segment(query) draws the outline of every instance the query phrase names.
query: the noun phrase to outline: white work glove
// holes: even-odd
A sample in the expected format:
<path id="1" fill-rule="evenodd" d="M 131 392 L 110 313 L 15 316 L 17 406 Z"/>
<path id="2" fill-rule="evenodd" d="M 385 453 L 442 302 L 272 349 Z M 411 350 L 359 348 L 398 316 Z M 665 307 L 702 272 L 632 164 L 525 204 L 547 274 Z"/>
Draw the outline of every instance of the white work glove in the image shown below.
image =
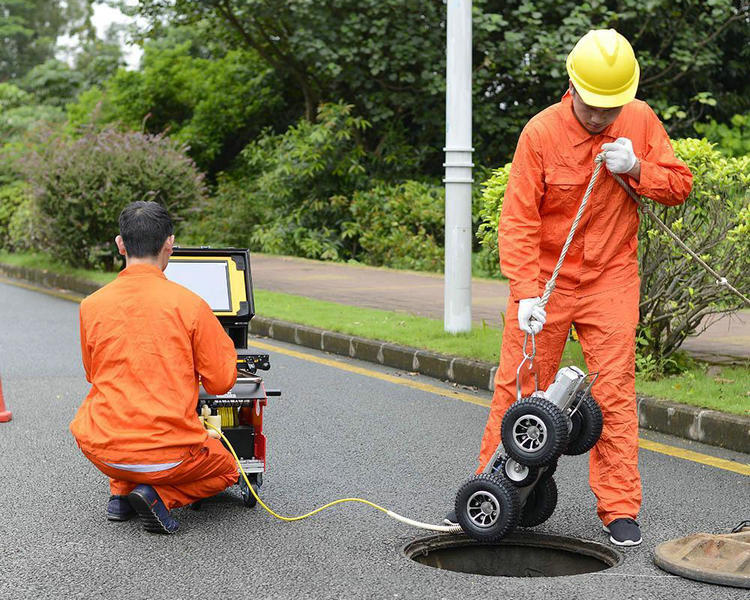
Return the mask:
<path id="1" fill-rule="evenodd" d="M 524 332 L 530 334 L 537 334 L 541 331 L 543 326 L 546 321 L 546 311 L 539 305 L 541 298 L 539 297 L 522 299 L 519 301 L 518 314 L 519 328 Z"/>
<path id="2" fill-rule="evenodd" d="M 601 148 L 604 152 L 605 161 L 607 169 L 612 173 L 620 174 L 629 172 L 636 165 L 637 159 L 634 152 L 631 140 L 624 137 L 619 137 L 614 142 L 603 144 Z"/>

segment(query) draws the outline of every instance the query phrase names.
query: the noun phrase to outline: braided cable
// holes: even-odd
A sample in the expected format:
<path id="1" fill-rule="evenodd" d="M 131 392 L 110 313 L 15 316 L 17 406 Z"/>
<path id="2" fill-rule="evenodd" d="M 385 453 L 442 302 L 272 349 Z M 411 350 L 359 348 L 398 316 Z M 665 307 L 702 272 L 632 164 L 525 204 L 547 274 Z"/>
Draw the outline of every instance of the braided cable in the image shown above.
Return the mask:
<path id="1" fill-rule="evenodd" d="M 727 279 L 719 274 L 706 263 L 679 238 L 667 225 L 662 222 L 649 206 L 645 204 L 628 183 L 615 173 L 610 173 L 636 203 L 641 211 L 649 216 L 654 223 L 663 231 L 672 238 L 673 241 L 710 274 L 715 278 L 717 285 L 724 286 L 734 293 L 744 301 L 746 305 L 750 305 L 750 299 L 730 284 Z"/>
<path id="2" fill-rule="evenodd" d="M 541 308 L 545 307 L 556 285 L 556 279 L 563 263 L 569 247 L 571 243 L 580 220 L 581 220 L 584 210 L 592 191 L 602 165 L 604 158 L 603 152 L 595 158 L 595 168 L 576 215 L 573 221 L 568 235 L 555 268 L 545 286 L 545 290 L 539 303 L 538 304 Z"/>

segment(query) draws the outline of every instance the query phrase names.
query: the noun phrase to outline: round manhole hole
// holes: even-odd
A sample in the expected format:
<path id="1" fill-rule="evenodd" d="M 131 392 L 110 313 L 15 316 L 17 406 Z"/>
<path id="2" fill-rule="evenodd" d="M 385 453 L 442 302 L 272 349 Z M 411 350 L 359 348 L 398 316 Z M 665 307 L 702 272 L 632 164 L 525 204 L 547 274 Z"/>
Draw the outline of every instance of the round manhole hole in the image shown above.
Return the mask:
<path id="1" fill-rule="evenodd" d="M 412 560 L 431 567 L 458 572 L 493 576 L 516 577 L 553 577 L 574 575 L 601 571 L 619 565 L 622 561 L 622 555 L 614 549 L 599 543 L 567 537 L 530 533 L 516 532 L 495 543 L 479 542 L 465 536 L 447 536 L 441 535 L 422 538 L 408 544 L 403 549 L 403 553 Z"/>

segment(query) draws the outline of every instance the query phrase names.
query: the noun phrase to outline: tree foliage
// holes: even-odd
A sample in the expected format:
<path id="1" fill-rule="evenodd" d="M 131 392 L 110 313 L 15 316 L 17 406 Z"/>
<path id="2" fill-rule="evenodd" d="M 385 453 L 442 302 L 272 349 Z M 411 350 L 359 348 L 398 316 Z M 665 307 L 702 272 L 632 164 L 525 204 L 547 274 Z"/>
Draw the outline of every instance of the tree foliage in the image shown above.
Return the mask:
<path id="1" fill-rule="evenodd" d="M 358 138 L 370 125 L 360 117 L 353 115 L 351 106 L 342 104 L 325 104 L 320 107 L 316 121 L 312 123 L 304 119 L 281 135 L 265 135 L 248 145 L 242 152 L 232 177 L 222 181 L 211 221 L 227 219 L 223 215 L 229 214 L 231 223 L 225 233 L 227 242 L 246 244 L 261 251 L 336 260 L 352 257 L 352 242 L 342 237 L 342 226 L 349 218 L 349 195 L 367 182 L 364 153 Z"/>
<path id="2" fill-rule="evenodd" d="M 27 133 L 41 127 L 46 127 L 64 122 L 65 117 L 64 112 L 56 106 L 38 104 L 33 95 L 10 83 L 0 83 L 0 146 L 21 142 Z M 0 171 L 10 167 L 5 156 L 0 162 Z M 10 150 L 6 146 L 5 150 Z"/>
<path id="3" fill-rule="evenodd" d="M 91 12 L 90 2 L 86 0 L 68 0 L 64 3 L 57 0 L 1 0 L 0 5 L 0 81 L 21 78 L 34 66 L 53 58 L 57 37 L 64 33 L 71 33 L 85 29 Z"/>
<path id="4" fill-rule="evenodd" d="M 494 166 L 508 160 L 523 124 L 535 113 L 558 98 L 566 88 L 565 58 L 574 44 L 588 29 L 614 27 L 633 42 L 643 71 L 639 96 L 651 103 L 663 117 L 673 119 L 672 134 L 683 134 L 694 120 L 709 114 L 722 123 L 745 109 L 750 91 L 750 45 L 746 44 L 750 6 L 747 0 L 590 0 L 586 2 L 549 0 L 474 0 L 474 78 L 476 162 Z M 254 50 L 285 85 L 285 97 L 298 100 L 300 114 L 313 121 L 318 102 L 345 101 L 373 125 L 364 140 L 366 150 L 377 155 L 416 155 L 416 168 L 427 174 L 438 174 L 443 137 L 445 50 L 445 3 L 441 0 L 332 0 L 323 3 L 304 0 L 141 0 L 133 10 L 150 22 L 151 32 L 176 24 L 207 23 L 230 44 Z"/>
<path id="5" fill-rule="evenodd" d="M 750 112 L 743 115 L 738 114 L 733 116 L 728 123 L 718 123 L 713 118 L 707 123 L 694 123 L 695 130 L 709 141 L 716 144 L 717 149 L 729 156 L 740 157 L 750 154 Z"/>
<path id="6" fill-rule="evenodd" d="M 274 124 L 276 115 L 283 103 L 271 71 L 252 51 L 232 50 L 217 56 L 203 57 L 199 53 L 195 40 L 170 37 L 147 44 L 139 71 L 120 70 L 101 87 L 94 87 L 83 93 L 77 102 L 67 107 L 72 128 L 93 123 L 101 125 L 118 122 L 126 129 L 141 130 L 155 134 L 164 132 L 188 145 L 190 153 L 200 168 L 212 175 L 226 168 L 247 143 L 259 134 L 262 128 Z"/>

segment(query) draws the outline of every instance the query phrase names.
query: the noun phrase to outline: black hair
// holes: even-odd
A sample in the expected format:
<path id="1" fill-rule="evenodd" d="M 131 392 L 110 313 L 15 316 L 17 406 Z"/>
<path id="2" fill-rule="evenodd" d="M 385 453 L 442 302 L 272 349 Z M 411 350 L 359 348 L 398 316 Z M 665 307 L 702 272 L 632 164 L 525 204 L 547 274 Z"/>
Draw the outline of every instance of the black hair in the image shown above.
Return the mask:
<path id="1" fill-rule="evenodd" d="M 173 232 L 173 223 L 167 210 L 161 205 L 152 201 L 137 201 L 131 203 L 122 210 L 118 219 L 120 231 L 128 256 L 137 258 L 152 257 L 158 256 L 166 240 Z"/>

